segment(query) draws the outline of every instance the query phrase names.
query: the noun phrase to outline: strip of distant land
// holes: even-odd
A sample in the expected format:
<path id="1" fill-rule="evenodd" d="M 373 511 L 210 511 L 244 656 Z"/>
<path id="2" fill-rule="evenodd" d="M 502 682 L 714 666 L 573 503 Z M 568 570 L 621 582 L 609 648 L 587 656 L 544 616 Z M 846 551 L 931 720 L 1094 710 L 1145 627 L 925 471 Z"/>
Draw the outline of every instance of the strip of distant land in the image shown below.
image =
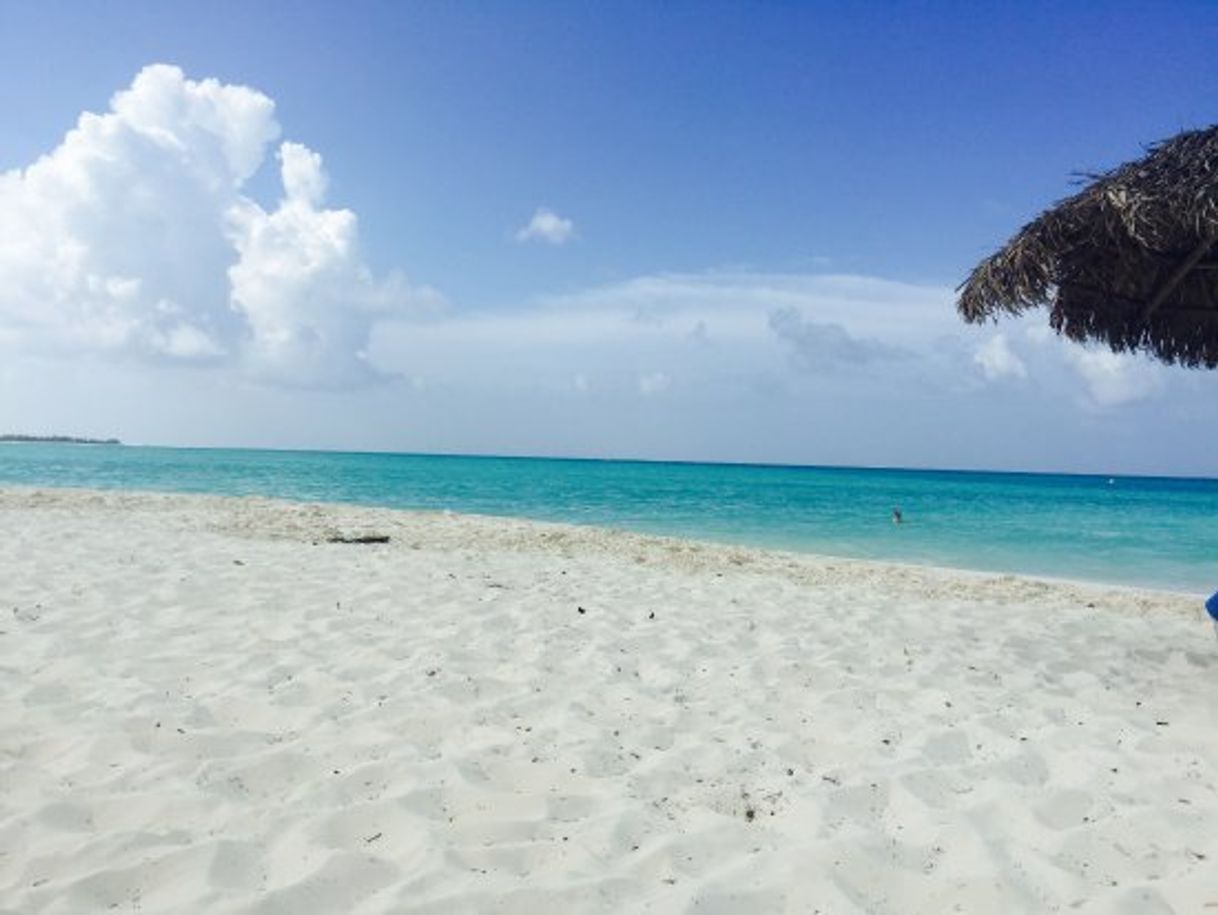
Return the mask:
<path id="1" fill-rule="evenodd" d="M 100 439 L 59 435 L 51 435 L 45 436 L 18 434 L 0 434 L 0 442 L 46 443 L 94 445 L 118 445 L 122 442 L 115 438 Z"/>

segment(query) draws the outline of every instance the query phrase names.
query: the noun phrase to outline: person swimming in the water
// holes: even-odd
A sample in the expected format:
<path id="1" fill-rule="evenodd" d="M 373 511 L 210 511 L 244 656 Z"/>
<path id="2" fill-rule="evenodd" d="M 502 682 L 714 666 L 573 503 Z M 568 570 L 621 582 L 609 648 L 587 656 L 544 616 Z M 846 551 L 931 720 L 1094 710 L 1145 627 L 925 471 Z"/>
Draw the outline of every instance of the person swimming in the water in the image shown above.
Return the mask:
<path id="1" fill-rule="evenodd" d="M 892 513 L 892 520 L 895 526 L 903 523 L 903 515 L 901 509 L 898 507 L 894 507 Z"/>

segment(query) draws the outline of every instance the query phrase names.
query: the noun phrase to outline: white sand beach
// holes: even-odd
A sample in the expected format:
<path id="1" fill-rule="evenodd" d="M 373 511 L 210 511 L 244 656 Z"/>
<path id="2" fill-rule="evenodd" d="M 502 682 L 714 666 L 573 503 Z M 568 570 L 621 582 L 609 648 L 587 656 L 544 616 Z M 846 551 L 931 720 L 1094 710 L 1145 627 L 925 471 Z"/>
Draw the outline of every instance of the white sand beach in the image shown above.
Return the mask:
<path id="1" fill-rule="evenodd" d="M 0 912 L 20 913 L 167 912 L 366 913 L 392 912 L 1021 913 L 1218 913 L 1218 644 L 1196 597 L 766 552 L 519 521 L 197 496 L 0 489 Z M 330 535 L 388 534 L 387 544 L 328 543 Z"/>

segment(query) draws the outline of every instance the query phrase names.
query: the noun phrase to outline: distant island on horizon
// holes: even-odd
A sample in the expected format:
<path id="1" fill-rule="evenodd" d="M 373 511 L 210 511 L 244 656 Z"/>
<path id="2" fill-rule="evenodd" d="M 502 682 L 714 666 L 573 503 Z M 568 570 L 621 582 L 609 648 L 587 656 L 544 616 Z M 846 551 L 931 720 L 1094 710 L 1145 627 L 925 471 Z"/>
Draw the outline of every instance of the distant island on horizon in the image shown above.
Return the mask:
<path id="1" fill-rule="evenodd" d="M 11 434 L 0 434 L 0 442 L 33 443 L 77 444 L 86 445 L 122 445 L 121 441 L 116 438 L 98 439 L 92 438 L 61 435 L 49 435 L 41 436 L 37 435 Z"/>

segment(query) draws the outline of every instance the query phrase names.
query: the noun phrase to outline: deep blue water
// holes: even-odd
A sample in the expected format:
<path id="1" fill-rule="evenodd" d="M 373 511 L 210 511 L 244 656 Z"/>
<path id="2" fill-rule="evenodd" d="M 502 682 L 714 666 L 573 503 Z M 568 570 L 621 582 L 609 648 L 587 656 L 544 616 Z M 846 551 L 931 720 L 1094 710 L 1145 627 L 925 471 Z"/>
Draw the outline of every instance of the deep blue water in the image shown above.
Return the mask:
<path id="1" fill-rule="evenodd" d="M 25 444 L 0 444 L 0 484 L 136 489 L 265 496 L 542 519 L 793 550 L 1151 586 L 1208 594 L 1218 587 L 1218 480 L 872 469 L 695 464 L 352 453 Z M 898 527 L 890 521 L 892 508 L 899 505 L 907 522 Z"/>

